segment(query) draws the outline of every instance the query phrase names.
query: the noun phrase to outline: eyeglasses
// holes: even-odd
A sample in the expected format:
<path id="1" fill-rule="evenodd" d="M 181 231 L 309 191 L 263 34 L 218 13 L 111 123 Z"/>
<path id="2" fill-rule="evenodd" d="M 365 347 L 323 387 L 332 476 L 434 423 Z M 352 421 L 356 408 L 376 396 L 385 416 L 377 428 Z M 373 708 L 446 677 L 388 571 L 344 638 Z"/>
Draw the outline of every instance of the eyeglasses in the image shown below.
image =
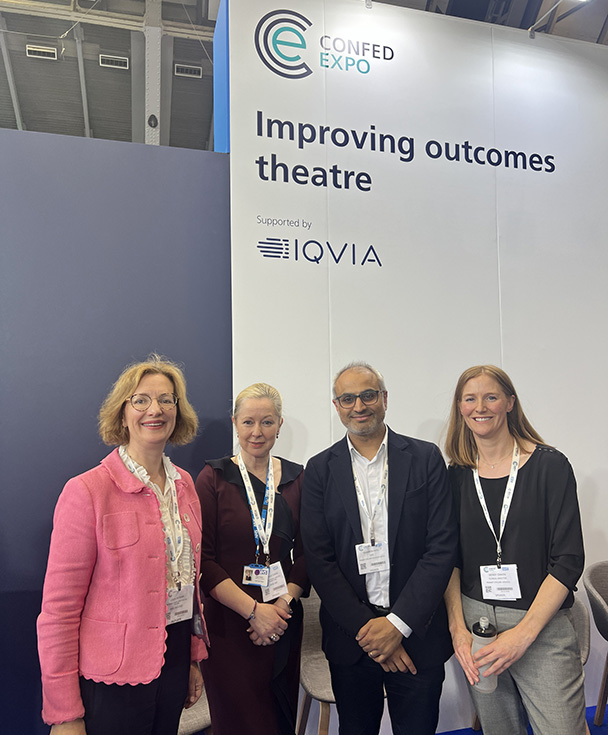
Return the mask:
<path id="1" fill-rule="evenodd" d="M 363 404 L 367 406 L 375 404 L 378 400 L 380 393 L 384 393 L 384 391 L 368 389 L 358 394 L 346 393 L 334 399 L 343 408 L 352 408 L 356 403 L 357 399 L 360 399 Z"/>
<path id="2" fill-rule="evenodd" d="M 166 393 L 161 395 L 154 399 L 146 394 L 134 394 L 127 399 L 135 410 L 143 412 L 149 408 L 153 400 L 157 401 L 158 406 L 163 410 L 167 411 L 175 408 L 178 401 L 177 395 Z"/>

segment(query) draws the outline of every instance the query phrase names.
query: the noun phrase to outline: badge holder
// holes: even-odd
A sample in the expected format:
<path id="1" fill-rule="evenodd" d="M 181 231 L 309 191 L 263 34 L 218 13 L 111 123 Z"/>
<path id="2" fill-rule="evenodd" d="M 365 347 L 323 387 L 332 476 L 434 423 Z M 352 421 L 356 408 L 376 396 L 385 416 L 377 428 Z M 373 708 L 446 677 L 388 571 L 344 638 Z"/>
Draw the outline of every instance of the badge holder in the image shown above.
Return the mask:
<path id="1" fill-rule="evenodd" d="M 356 544 L 355 548 L 359 574 L 365 574 L 390 570 L 390 562 L 389 557 L 388 544 L 379 541 L 373 544 L 369 543 Z"/>
<path id="2" fill-rule="evenodd" d="M 169 589 L 167 595 L 167 608 L 166 619 L 167 625 L 169 625 L 191 619 L 193 614 L 194 585 L 182 585 L 176 589 Z"/>
<path id="3" fill-rule="evenodd" d="M 262 589 L 263 602 L 267 602 L 275 599 L 284 594 L 288 593 L 288 589 L 282 566 L 280 562 L 275 562 L 268 567 L 269 571 L 269 582 L 268 586 Z"/>
<path id="4" fill-rule="evenodd" d="M 268 586 L 270 575 L 269 567 L 258 563 L 247 565 L 245 565 L 243 569 L 243 576 L 242 581 L 243 585 L 258 586 L 264 588 Z"/>

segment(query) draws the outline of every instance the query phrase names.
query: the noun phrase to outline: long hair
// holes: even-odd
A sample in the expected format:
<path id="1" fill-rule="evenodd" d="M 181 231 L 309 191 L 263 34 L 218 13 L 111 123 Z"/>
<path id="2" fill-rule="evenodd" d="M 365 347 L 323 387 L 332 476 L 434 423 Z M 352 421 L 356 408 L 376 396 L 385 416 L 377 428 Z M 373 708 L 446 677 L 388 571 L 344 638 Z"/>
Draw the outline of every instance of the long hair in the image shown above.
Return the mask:
<path id="1" fill-rule="evenodd" d="M 148 374 L 162 374 L 172 382 L 174 392 L 178 399 L 175 429 L 168 441 L 175 446 L 189 443 L 196 435 L 198 427 L 198 418 L 195 411 L 187 399 L 185 378 L 181 369 L 178 365 L 167 358 L 153 353 L 144 361 L 131 364 L 124 369 L 112 387 L 101 407 L 98 418 L 99 433 L 104 443 L 110 445 L 127 444 L 129 440 L 129 432 L 122 422 L 125 403 L 135 391 L 142 378 Z"/>
<path id="2" fill-rule="evenodd" d="M 445 451 L 451 465 L 458 465 L 472 468 L 476 466 L 478 451 L 474 436 L 465 422 L 460 410 L 460 404 L 466 383 L 470 380 L 484 374 L 496 381 L 500 389 L 507 398 L 514 397 L 513 409 L 507 414 L 507 420 L 508 430 L 522 451 L 524 447 L 524 442 L 528 441 L 538 444 L 545 445 L 544 441 L 533 427 L 525 415 L 512 382 L 506 372 L 493 365 L 477 365 L 469 368 L 462 373 L 457 383 L 453 398 L 445 443 Z"/>

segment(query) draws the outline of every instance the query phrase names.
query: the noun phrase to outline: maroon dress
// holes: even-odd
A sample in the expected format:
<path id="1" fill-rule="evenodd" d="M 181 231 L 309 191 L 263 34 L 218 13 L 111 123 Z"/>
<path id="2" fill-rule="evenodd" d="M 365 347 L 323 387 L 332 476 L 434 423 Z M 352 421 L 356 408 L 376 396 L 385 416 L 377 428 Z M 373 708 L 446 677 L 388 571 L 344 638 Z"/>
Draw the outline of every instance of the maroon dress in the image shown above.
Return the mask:
<path id="1" fill-rule="evenodd" d="M 196 487 L 201 503 L 203 526 L 201 567 L 204 613 L 210 640 L 209 658 L 201 663 L 209 703 L 214 735 L 294 735 L 299 687 L 299 668 L 302 628 L 302 608 L 299 602 L 292 605 L 293 614 L 285 634 L 272 646 L 254 646 L 247 633 L 248 621 L 211 597 L 210 590 L 229 577 L 253 599 L 263 602 L 260 587 L 242 585 L 243 566 L 255 562 L 255 544 L 251 516 L 239 467 L 227 457 L 207 462 L 197 479 Z M 282 473 L 275 500 L 275 515 L 270 543 L 271 563 L 281 561 L 287 582 L 296 583 L 307 592 L 309 588 L 299 528 L 300 500 L 303 469 L 301 465 L 281 459 Z M 250 474 L 258 505 L 261 511 L 265 490 L 265 484 Z"/>

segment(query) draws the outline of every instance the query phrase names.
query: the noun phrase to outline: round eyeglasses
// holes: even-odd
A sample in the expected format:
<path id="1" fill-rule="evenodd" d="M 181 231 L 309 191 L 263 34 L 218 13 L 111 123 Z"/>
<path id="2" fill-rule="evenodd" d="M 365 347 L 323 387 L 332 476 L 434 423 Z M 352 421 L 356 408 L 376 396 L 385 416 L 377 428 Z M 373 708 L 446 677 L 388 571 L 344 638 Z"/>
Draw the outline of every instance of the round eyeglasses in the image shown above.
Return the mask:
<path id="1" fill-rule="evenodd" d="M 384 391 L 368 389 L 358 394 L 348 393 L 343 394 L 335 398 L 335 401 L 343 408 L 352 408 L 356 403 L 357 399 L 360 399 L 363 404 L 367 406 L 375 404 L 378 400 L 379 394 Z"/>
<path id="2" fill-rule="evenodd" d="M 174 409 L 177 405 L 178 399 L 176 394 L 166 393 L 161 395 L 154 399 L 146 394 L 134 394 L 127 399 L 135 410 L 143 412 L 149 408 L 153 400 L 156 400 L 158 405 L 161 409 L 166 411 Z"/>

